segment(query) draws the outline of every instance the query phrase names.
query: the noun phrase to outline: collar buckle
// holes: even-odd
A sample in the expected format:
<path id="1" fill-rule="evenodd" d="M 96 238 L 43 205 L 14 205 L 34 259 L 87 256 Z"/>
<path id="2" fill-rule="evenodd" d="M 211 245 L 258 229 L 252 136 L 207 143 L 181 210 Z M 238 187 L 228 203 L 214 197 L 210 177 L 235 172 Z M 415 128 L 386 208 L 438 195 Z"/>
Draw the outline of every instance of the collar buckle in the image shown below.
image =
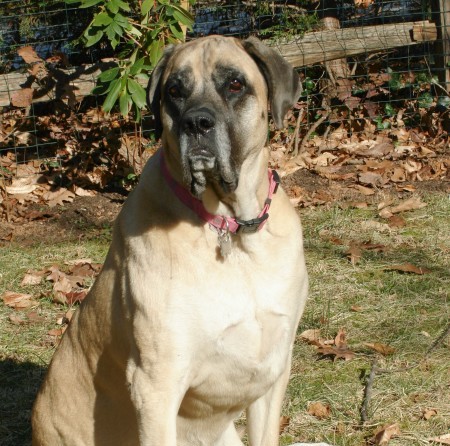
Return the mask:
<path id="1" fill-rule="evenodd" d="M 254 219 L 248 220 L 244 220 L 236 219 L 236 223 L 239 225 L 237 230 L 236 233 L 254 233 L 262 227 L 262 226 L 268 218 L 269 214 L 266 212 L 260 217 Z"/>

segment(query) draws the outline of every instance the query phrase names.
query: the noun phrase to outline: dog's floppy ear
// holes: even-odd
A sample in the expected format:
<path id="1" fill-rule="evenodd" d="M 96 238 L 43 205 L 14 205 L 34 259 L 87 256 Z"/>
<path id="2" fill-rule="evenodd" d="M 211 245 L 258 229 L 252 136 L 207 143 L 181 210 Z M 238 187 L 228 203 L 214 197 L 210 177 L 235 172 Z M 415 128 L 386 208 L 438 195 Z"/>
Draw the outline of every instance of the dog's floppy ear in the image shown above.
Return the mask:
<path id="1" fill-rule="evenodd" d="M 161 95 L 161 81 L 162 75 L 165 70 L 168 61 L 173 52 L 174 48 L 172 44 L 166 47 L 161 58 L 155 67 L 151 74 L 147 89 L 147 103 L 154 116 L 155 122 L 155 135 L 158 140 L 160 138 L 163 130 L 162 125 L 160 109 Z"/>
<path id="2" fill-rule="evenodd" d="M 258 38 L 251 37 L 242 42 L 245 50 L 254 59 L 264 76 L 268 86 L 271 111 L 274 122 L 278 128 L 284 128 L 283 121 L 287 112 L 296 102 L 302 90 L 300 80 L 298 74 L 288 62 L 274 50 L 265 45 Z"/>

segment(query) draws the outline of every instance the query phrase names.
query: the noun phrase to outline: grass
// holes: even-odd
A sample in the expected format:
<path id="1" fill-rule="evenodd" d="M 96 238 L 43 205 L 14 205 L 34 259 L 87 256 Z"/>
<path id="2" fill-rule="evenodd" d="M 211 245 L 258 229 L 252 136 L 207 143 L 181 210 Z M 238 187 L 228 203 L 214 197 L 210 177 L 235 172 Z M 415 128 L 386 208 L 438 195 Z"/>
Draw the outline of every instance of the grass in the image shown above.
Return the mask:
<path id="1" fill-rule="evenodd" d="M 310 276 L 310 298 L 298 332 L 312 328 L 319 328 L 324 338 L 333 338 L 340 328 L 345 328 L 349 347 L 357 354 L 351 361 L 320 359 L 314 347 L 299 340 L 295 346 L 292 374 L 283 414 L 290 416 L 290 425 L 281 436 L 281 444 L 286 445 L 295 441 L 324 441 L 337 446 L 363 446 L 378 427 L 392 423 L 399 423 L 400 434 L 389 441 L 390 446 L 408 446 L 432 444 L 427 439 L 448 433 L 450 426 L 450 354 L 448 338 L 442 340 L 428 353 L 433 343 L 448 326 L 450 318 L 449 292 L 450 288 L 450 240 L 449 197 L 442 192 L 422 196 L 427 205 L 424 209 L 404 213 L 406 227 L 379 232 L 368 228 L 365 222 L 378 219 L 375 204 L 366 209 L 343 209 L 336 204 L 325 207 L 300 210 L 304 227 L 306 257 Z M 5 446 L 28 445 L 30 436 L 29 418 L 32 401 L 55 347 L 55 338 L 47 335 L 66 308 L 52 303 L 48 297 L 51 284 L 21 287 L 21 281 L 27 269 L 39 269 L 56 264 L 62 266 L 66 260 L 89 257 L 98 262 L 104 258 L 108 245 L 107 237 L 51 245 L 17 246 L 2 247 L 0 254 L 0 295 L 6 290 L 32 293 L 41 302 L 36 310 L 43 317 L 40 322 L 21 325 L 13 325 L 8 317 L 15 311 L 0 303 L 0 445 Z M 384 252 L 363 251 L 362 259 L 353 266 L 344 255 L 349 243 L 369 241 L 388 247 Z M 360 414 L 366 380 L 374 359 L 386 373 L 376 373 L 368 405 L 368 420 L 362 425 Z M 400 273 L 386 268 L 406 262 L 430 269 L 429 273 L 422 275 Z M 307 410 L 311 402 L 321 402 L 331 408 L 330 416 L 321 419 L 309 414 Z M 368 348 L 365 343 L 383 343 L 396 349 L 392 355 L 382 356 Z M 434 409 L 437 413 L 427 420 L 423 416 L 425 409 Z M 338 238 L 343 245 L 336 244 Z"/>

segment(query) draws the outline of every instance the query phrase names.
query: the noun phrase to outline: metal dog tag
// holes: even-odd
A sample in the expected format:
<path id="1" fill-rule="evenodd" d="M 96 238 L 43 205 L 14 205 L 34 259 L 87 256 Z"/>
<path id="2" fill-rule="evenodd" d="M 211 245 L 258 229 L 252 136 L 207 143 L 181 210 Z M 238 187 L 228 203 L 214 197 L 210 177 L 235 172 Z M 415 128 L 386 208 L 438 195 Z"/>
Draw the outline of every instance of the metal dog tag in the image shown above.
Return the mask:
<path id="1" fill-rule="evenodd" d="M 231 250 L 231 238 L 229 232 L 222 232 L 224 233 L 219 233 L 218 238 L 220 252 L 223 258 L 225 258 L 230 254 Z"/>

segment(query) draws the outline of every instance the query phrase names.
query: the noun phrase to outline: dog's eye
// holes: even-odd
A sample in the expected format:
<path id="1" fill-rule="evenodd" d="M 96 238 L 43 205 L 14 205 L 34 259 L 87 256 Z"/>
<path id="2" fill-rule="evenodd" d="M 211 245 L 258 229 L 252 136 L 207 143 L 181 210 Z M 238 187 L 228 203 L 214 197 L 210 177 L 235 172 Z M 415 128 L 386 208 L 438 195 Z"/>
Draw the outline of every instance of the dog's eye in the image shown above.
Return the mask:
<path id="1" fill-rule="evenodd" d="M 241 92 L 244 87 L 244 85 L 241 81 L 237 79 L 233 79 L 229 84 L 229 91 L 232 93 L 237 93 Z"/>
<path id="2" fill-rule="evenodd" d="M 181 92 L 179 87 L 176 85 L 174 85 L 170 87 L 169 86 L 168 91 L 169 95 L 174 98 L 178 98 L 181 96 Z"/>

